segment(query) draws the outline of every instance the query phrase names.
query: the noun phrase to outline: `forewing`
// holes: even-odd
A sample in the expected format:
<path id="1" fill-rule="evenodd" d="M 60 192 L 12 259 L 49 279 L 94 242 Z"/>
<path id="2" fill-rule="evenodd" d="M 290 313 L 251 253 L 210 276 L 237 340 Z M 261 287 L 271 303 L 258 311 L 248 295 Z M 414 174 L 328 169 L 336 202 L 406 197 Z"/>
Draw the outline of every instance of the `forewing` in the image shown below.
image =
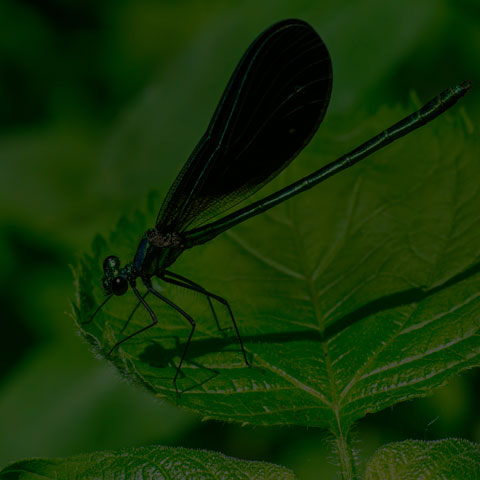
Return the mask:
<path id="1" fill-rule="evenodd" d="M 330 57 L 322 40 L 309 24 L 301 20 L 289 19 L 275 24 L 261 34 L 246 51 L 235 70 L 222 96 L 208 128 L 168 192 L 157 218 L 157 229 L 162 232 L 180 232 L 200 225 L 245 199 L 263 186 L 287 166 L 312 138 L 324 116 L 330 97 L 332 82 L 332 70 Z"/>

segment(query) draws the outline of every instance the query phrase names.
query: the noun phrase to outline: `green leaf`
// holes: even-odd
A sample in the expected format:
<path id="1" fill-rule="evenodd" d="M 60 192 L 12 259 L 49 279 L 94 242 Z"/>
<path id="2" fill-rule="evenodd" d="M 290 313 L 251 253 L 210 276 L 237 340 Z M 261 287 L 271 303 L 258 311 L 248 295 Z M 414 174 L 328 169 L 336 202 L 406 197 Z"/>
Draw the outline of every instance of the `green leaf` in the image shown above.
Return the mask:
<path id="1" fill-rule="evenodd" d="M 452 439 L 436 441 L 408 441 L 392 443 L 381 448 L 377 451 L 367 465 L 365 480 L 415 480 L 419 479 L 430 480 L 442 479 L 449 480 L 480 479 L 480 445 L 461 439 Z"/>
<path id="2" fill-rule="evenodd" d="M 262 480 L 284 479 L 291 480 L 295 478 L 294 473 L 283 467 L 261 462 L 248 461 L 235 459 L 215 452 L 156 446 L 90 453 L 62 459 L 35 459 L 20 461 L 12 464 L 0 472 L 0 480 L 29 479 L 57 479 L 68 480 L 121 478 L 127 480 L 161 478 L 165 480 L 173 480 L 189 478 L 215 479 Z"/>
<path id="3" fill-rule="evenodd" d="M 210 243 L 185 252 L 171 268 L 230 301 L 244 342 L 255 369 L 245 366 L 234 330 L 219 332 L 204 297 L 157 281 L 156 288 L 196 318 L 197 328 L 177 385 L 182 393 L 176 396 L 172 380 L 191 328 L 172 308 L 148 297 L 160 324 L 126 342 L 109 358 L 124 374 L 144 384 L 148 389 L 206 417 L 255 424 L 293 424 L 325 427 L 335 432 L 347 430 L 354 421 L 403 400 L 429 394 L 451 376 L 480 364 L 480 214 L 478 140 L 466 132 L 457 109 L 335 178 L 222 235 Z M 142 214 L 122 220 L 108 241 L 97 239 L 93 256 L 84 257 L 78 272 L 79 294 L 74 310 L 79 322 L 85 322 L 104 298 L 101 285 L 103 259 L 110 254 L 118 254 L 123 264 L 133 259 L 136 245 L 145 229 L 152 226 L 160 200 L 155 200 L 146 220 Z M 323 129 L 307 152 L 261 193 L 271 192 L 314 170 L 338 154 L 347 150 L 402 117 L 402 111 L 384 111 L 355 129 L 344 120 L 335 128 Z M 121 298 L 112 298 L 90 324 L 81 326 L 81 331 L 103 356 L 118 340 L 152 322 L 144 308 L 138 309 L 123 334 L 122 329 L 137 300 L 130 291 Z M 222 327 L 232 327 L 226 310 L 218 304 L 214 305 Z M 347 138 L 337 133 L 339 128 L 356 132 Z"/>

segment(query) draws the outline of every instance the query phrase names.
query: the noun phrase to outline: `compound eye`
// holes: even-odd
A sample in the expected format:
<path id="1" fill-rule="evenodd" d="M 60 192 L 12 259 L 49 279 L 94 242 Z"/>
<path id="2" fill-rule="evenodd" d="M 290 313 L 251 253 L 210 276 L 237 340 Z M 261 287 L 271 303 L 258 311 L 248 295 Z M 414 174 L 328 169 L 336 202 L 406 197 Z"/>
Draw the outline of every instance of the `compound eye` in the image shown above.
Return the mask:
<path id="1" fill-rule="evenodd" d="M 113 279 L 111 287 L 114 294 L 118 296 L 122 295 L 126 292 L 128 288 L 128 284 L 127 280 L 123 277 L 118 276 Z"/>
<path id="2" fill-rule="evenodd" d="M 103 267 L 104 271 L 111 270 L 117 270 L 120 266 L 120 261 L 118 257 L 114 256 L 109 256 L 104 260 L 103 265 Z"/>

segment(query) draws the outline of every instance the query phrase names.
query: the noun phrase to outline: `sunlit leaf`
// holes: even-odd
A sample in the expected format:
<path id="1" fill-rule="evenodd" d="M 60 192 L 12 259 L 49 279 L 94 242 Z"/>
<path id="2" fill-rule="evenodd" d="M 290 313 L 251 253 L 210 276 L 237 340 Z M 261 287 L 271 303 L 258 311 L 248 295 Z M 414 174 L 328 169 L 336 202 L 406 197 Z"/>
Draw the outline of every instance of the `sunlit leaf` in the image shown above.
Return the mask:
<path id="1" fill-rule="evenodd" d="M 106 479 L 122 478 L 126 480 L 149 479 L 180 480 L 191 478 L 210 480 L 223 479 L 248 480 L 295 480 L 292 472 L 286 468 L 262 462 L 253 462 L 235 459 L 219 453 L 205 451 L 155 446 L 147 447 L 90 453 L 62 459 L 34 459 L 17 462 L 5 468 L 0 474 L 0 479 L 9 480 L 47 479 L 78 480 L 99 478 Z"/>
<path id="2" fill-rule="evenodd" d="M 419 479 L 428 480 L 435 480 L 439 479 L 452 480 L 467 479 L 471 480 L 480 479 L 480 445 L 461 439 L 447 439 L 438 441 L 407 441 L 389 444 L 379 449 L 369 462 L 367 466 L 365 480 L 415 480 Z"/>
<path id="3" fill-rule="evenodd" d="M 480 253 L 479 184 L 480 163 L 473 153 L 476 139 L 468 135 L 461 120 L 447 115 L 352 169 L 277 208 L 230 231 L 204 246 L 185 252 L 172 268 L 230 301 L 254 368 L 245 366 L 234 330 L 219 332 L 204 297 L 156 282 L 157 288 L 195 317 L 198 326 L 178 383 L 181 394 L 177 396 L 172 382 L 190 327 L 173 309 L 148 299 L 160 319 L 159 325 L 123 344 L 110 358 L 129 377 L 135 378 L 158 396 L 165 397 L 206 417 L 256 424 L 295 424 L 347 429 L 355 420 L 403 400 L 428 394 L 454 374 L 480 364 L 480 280 L 478 261 Z M 123 219 L 108 241 L 97 240 L 93 257 L 84 258 L 79 274 L 79 302 L 75 309 L 79 322 L 85 322 L 103 298 L 101 287 L 103 257 L 116 252 L 124 263 L 132 260 L 138 240 L 155 216 L 153 205 L 147 220 L 140 214 L 131 220 Z M 137 301 L 131 292 L 121 298 L 113 298 L 82 331 L 104 356 L 118 340 L 152 322 L 143 307 L 136 312 L 124 333 L 120 332 Z M 334 149 L 340 148 L 340 137 L 322 131 L 307 154 L 265 190 L 271 191 L 317 168 Z M 351 146 L 400 117 L 399 112 L 382 112 L 343 143 Z M 231 327 L 228 316 L 220 304 L 215 307 L 223 327 Z"/>

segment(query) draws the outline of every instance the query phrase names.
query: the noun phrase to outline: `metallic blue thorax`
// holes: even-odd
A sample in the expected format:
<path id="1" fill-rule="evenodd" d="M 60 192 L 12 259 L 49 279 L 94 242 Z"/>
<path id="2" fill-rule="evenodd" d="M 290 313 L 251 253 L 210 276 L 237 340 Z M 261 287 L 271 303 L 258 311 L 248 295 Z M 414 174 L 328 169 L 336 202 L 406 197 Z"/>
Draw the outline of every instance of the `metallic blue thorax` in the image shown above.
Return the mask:
<path id="1" fill-rule="evenodd" d="M 154 244 L 149 239 L 148 232 L 143 236 L 138 245 L 136 253 L 134 258 L 133 265 L 136 271 L 141 276 L 142 274 L 149 276 L 160 273 L 163 270 L 172 264 L 183 250 L 183 248 L 170 246 L 161 247 Z"/>
<path id="2" fill-rule="evenodd" d="M 146 235 L 144 235 L 140 241 L 135 255 L 133 263 L 135 268 L 138 272 L 142 272 L 144 267 L 145 257 L 146 259 L 149 243 Z"/>

